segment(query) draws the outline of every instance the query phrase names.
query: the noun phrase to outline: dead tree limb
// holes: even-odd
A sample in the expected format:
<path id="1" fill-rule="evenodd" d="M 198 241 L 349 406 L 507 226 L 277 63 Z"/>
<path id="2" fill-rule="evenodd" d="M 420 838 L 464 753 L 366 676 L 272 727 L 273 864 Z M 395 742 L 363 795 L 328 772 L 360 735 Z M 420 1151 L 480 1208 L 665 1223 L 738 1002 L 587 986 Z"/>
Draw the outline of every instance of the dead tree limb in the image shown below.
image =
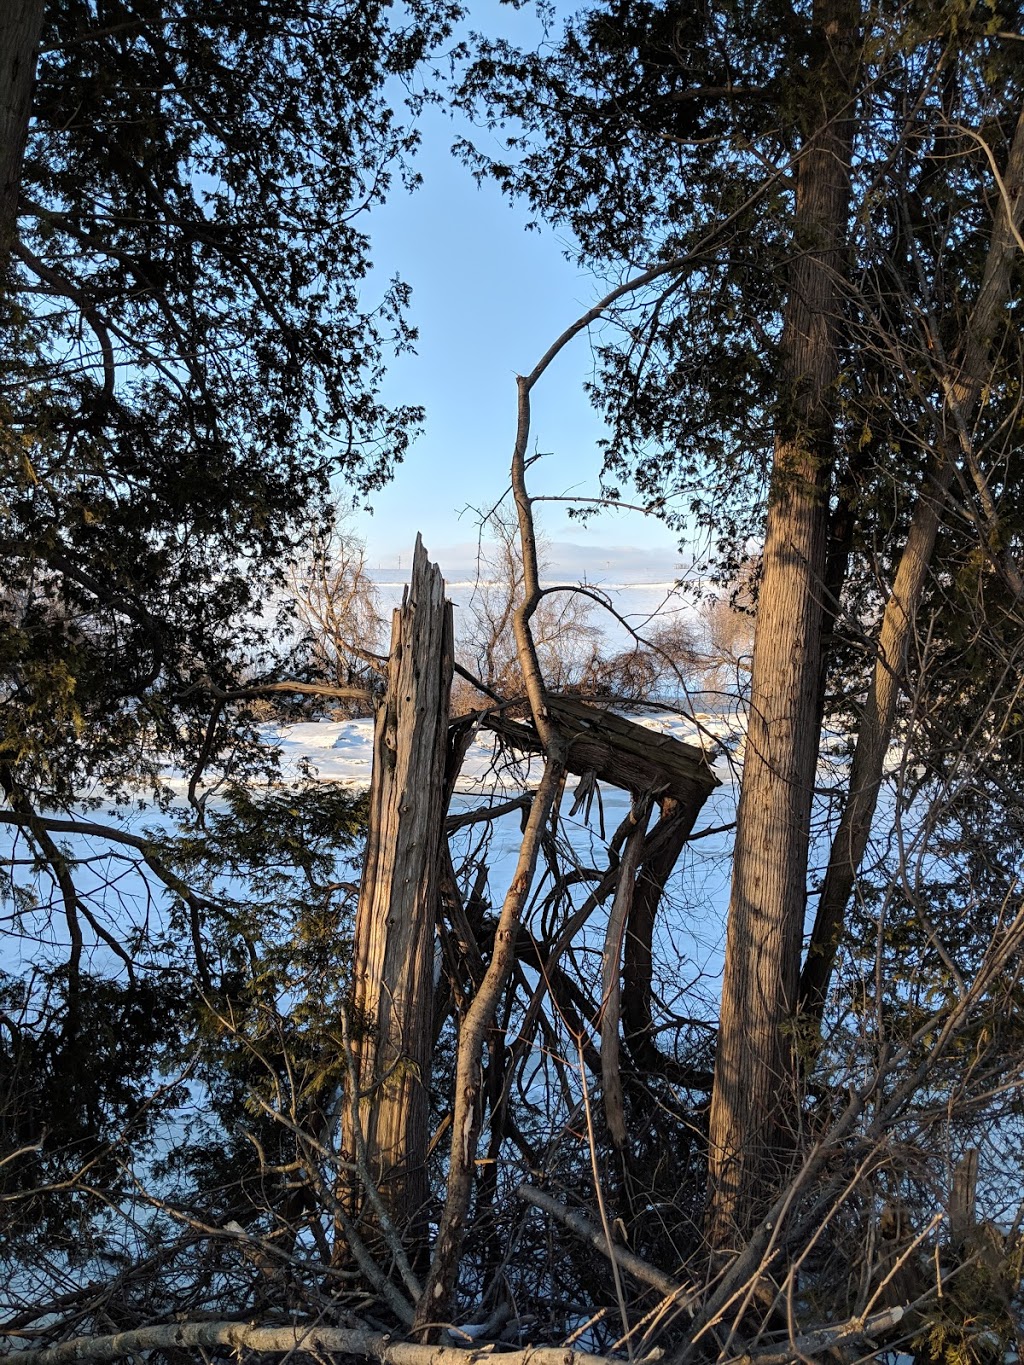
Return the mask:
<path id="1" fill-rule="evenodd" d="M 666 796 L 662 801 L 659 821 L 647 837 L 626 926 L 623 961 L 622 1017 L 625 1042 L 634 1063 L 642 1071 L 663 1073 L 672 1069 L 673 1059 L 663 1056 L 655 1043 L 652 1004 L 653 978 L 653 941 L 657 912 L 669 878 L 691 833 L 700 809 L 695 803 L 685 804 L 676 796 Z"/>
<path id="2" fill-rule="evenodd" d="M 719 783 L 702 749 L 651 729 L 595 703 L 557 694 L 546 694 L 547 721 L 560 735 L 566 747 L 566 770 L 580 776 L 594 774 L 597 780 L 637 794 L 672 795 L 682 806 L 698 803 L 698 810 L 709 794 Z M 481 723 L 514 748 L 524 752 L 543 753 L 545 744 L 537 728 L 528 722 L 512 720 L 499 711 L 486 714 Z"/>
<path id="3" fill-rule="evenodd" d="M 602 958 L 602 990 L 600 1022 L 602 1090 L 607 1125 L 614 1146 L 622 1151 L 628 1142 L 619 1059 L 619 1040 L 622 944 L 627 920 L 631 912 L 635 888 L 635 879 L 645 840 L 649 803 L 641 802 L 632 808 L 633 827 L 627 838 L 607 927 Z"/>
<path id="4" fill-rule="evenodd" d="M 474 1166 L 481 1123 L 482 1054 L 514 955 L 516 931 L 531 886 L 540 845 L 562 777 L 560 764 L 548 763 L 536 794 L 518 857 L 516 869 L 504 901 L 495 936 L 493 952 L 482 982 L 462 1021 L 457 1054 L 452 1138 L 446 1199 L 430 1269 L 417 1312 L 416 1330 L 431 1334 L 449 1318 L 448 1309 L 458 1267 L 473 1184 Z"/>
<path id="5" fill-rule="evenodd" d="M 553 990 L 557 1007 L 562 1007 L 558 988 L 561 958 L 591 916 L 615 890 L 619 875 L 619 856 L 616 852 L 601 880 L 561 927 L 554 942 L 538 953 L 537 967 L 541 975 L 520 1026 L 520 1037 L 516 1044 L 516 1053 L 521 1058 L 531 1045 L 531 1039 L 540 1019 L 545 995 Z M 677 857 L 672 850 L 676 835 L 674 822 L 662 819 L 646 836 L 638 877 L 642 886 L 649 867 L 660 867 L 670 859 L 673 866 Z M 690 1088 L 710 1090 L 713 1077 L 710 1072 L 684 1066 L 659 1054 L 659 1063 L 670 1071 L 673 1082 Z M 628 835 L 630 822 L 627 816 L 612 841 L 613 851 L 622 845 Z M 691 825 L 696 819 L 699 809 L 686 812 L 686 819 Z M 575 1032 L 571 1015 L 565 1020 Z"/>
<path id="6" fill-rule="evenodd" d="M 1 1365 L 74 1365 L 78 1362 L 103 1362 L 130 1358 L 138 1352 L 194 1350 L 201 1359 L 203 1352 L 219 1348 L 240 1358 L 243 1350 L 257 1354 L 289 1354 L 296 1352 L 320 1360 L 331 1355 L 351 1355 L 380 1362 L 384 1365 L 463 1365 L 488 1358 L 487 1349 L 424 1345 L 396 1340 L 388 1334 L 358 1328 L 350 1329 L 314 1325 L 262 1326 L 241 1322 L 186 1322 L 155 1326 L 103 1336 L 75 1338 L 50 1348 L 13 1352 L 0 1357 Z M 603 1365 L 621 1365 L 608 1358 L 561 1347 L 530 1347 L 501 1353 L 502 1365 Z"/>
<path id="7" fill-rule="evenodd" d="M 209 681 L 203 684 L 202 690 L 220 702 L 255 699 L 278 694 L 291 694 L 360 701 L 371 707 L 375 699 L 374 693 L 367 688 L 353 685 L 338 685 L 282 680 L 226 690 Z"/>
<path id="8" fill-rule="evenodd" d="M 526 688 L 533 725 L 542 747 L 546 766 L 524 832 L 517 868 L 502 908 L 492 958 L 482 984 L 463 1021 L 456 1063 L 456 1096 L 447 1194 L 429 1275 L 417 1312 L 416 1325 L 424 1336 L 432 1334 L 439 1319 L 445 1319 L 454 1288 L 473 1184 L 473 1169 L 480 1126 L 481 1062 L 484 1044 L 514 958 L 516 930 L 531 887 L 540 846 L 565 774 L 568 747 L 565 735 L 555 723 L 530 624 L 542 597 L 532 505 L 526 483 L 531 391 L 560 352 L 579 334 L 622 298 L 668 274 L 678 273 L 695 263 L 704 243 L 694 252 L 657 265 L 617 287 L 573 323 L 550 346 L 529 374 L 517 377 L 517 427 L 511 465 L 511 483 L 518 516 L 523 563 L 523 599 L 514 613 L 513 626 L 519 663 Z M 732 218 L 726 218 L 711 231 L 708 240 L 716 238 Z M 760 186 L 754 198 L 760 198 L 764 191 Z"/>
<path id="9" fill-rule="evenodd" d="M 545 767 L 524 831 L 515 873 L 503 902 L 490 963 L 461 1027 L 456 1062 L 456 1088 L 447 1192 L 427 1281 L 417 1311 L 416 1325 L 424 1339 L 433 1336 L 447 1316 L 457 1276 L 473 1184 L 474 1167 L 481 1124 L 482 1062 L 484 1048 L 514 959 L 517 929 L 532 885 L 538 857 L 549 820 L 564 779 L 566 744 L 550 718 L 546 689 L 530 624 L 541 598 L 536 536 L 525 479 L 526 455 L 530 425 L 530 379 L 519 378 L 518 387 L 517 431 L 512 461 L 512 484 L 518 513 L 523 561 L 523 599 L 515 610 L 513 624 L 519 662 L 527 690 L 533 722 L 544 748 Z"/>
<path id="10" fill-rule="evenodd" d="M 532 802 L 532 794 L 528 793 L 503 802 L 448 816 L 445 823 L 446 832 L 450 834 L 458 830 L 477 823 L 496 820 L 515 811 L 528 810 Z"/>

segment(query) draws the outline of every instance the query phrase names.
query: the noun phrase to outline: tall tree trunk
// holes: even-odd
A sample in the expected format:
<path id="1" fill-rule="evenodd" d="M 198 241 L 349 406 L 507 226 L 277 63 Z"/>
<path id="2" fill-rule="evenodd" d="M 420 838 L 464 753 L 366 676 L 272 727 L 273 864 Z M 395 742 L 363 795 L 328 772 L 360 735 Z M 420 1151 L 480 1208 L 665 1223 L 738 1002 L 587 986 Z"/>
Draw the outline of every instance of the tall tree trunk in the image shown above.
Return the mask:
<path id="1" fill-rule="evenodd" d="M 954 357 L 947 376 L 942 430 L 937 435 L 937 457 L 930 478 L 920 494 L 880 628 L 876 663 L 858 734 L 851 770 L 849 794 L 833 843 L 800 986 L 800 1006 L 812 1021 L 820 1022 L 847 907 L 867 842 L 881 784 L 884 760 L 890 742 L 908 649 L 941 520 L 945 495 L 953 479 L 958 451 L 967 458 L 968 429 L 989 371 L 994 331 L 1009 296 L 1011 265 L 1021 249 L 1018 238 L 1024 217 L 1024 110 L 1013 138 L 1004 179 L 1005 196 L 1000 195 L 978 300 L 970 318 L 959 357 Z"/>
<path id="2" fill-rule="evenodd" d="M 779 1141 L 785 1126 L 790 1067 L 783 1026 L 795 1006 L 805 901 L 811 800 L 818 752 L 818 728 L 811 722 L 817 706 L 831 463 L 833 389 L 838 376 L 836 329 L 843 298 L 839 282 L 849 201 L 852 138 L 851 81 L 859 13 L 856 0 L 816 0 L 812 20 L 815 54 L 807 80 L 806 143 L 798 159 L 794 253 L 782 339 L 784 378 L 776 437 L 754 647 L 750 709 L 737 828 L 718 1045 L 710 1118 L 708 1238 L 721 1251 L 746 1238 L 760 1200 L 770 1196 Z"/>
<path id="3" fill-rule="evenodd" d="M 357 1033 L 358 1118 L 368 1166 L 393 1223 L 414 1233 L 425 1231 L 427 1196 L 428 1094 L 431 1070 L 434 934 L 445 802 L 445 767 L 453 650 L 452 614 L 438 567 L 430 563 L 418 536 L 410 584 L 394 619 L 387 691 L 375 727 L 368 841 L 356 921 L 352 1004 Z M 342 1148 L 351 1156 L 359 1150 L 355 1108 L 347 1106 Z M 347 1191 L 347 1204 L 358 1207 L 361 1192 L 354 1186 Z"/>
<path id="4" fill-rule="evenodd" d="M 0 5 L 0 283 L 5 277 L 15 235 L 23 159 L 29 124 L 38 50 L 43 20 L 43 0 L 4 0 Z"/>

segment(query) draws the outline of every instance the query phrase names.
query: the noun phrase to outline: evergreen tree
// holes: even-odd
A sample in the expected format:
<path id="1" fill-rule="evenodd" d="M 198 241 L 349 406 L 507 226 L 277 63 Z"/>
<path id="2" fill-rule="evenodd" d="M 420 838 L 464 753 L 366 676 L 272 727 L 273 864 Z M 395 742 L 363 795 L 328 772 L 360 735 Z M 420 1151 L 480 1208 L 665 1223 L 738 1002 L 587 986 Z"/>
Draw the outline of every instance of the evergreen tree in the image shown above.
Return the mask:
<path id="1" fill-rule="evenodd" d="M 126 1160 L 167 1107 L 146 1097 L 159 1067 L 173 1074 L 199 1022 L 193 994 L 209 998 L 247 940 L 257 962 L 287 928 L 257 932 L 217 886 L 213 849 L 203 863 L 166 836 L 168 820 L 146 829 L 122 819 L 148 801 L 170 810 L 167 763 L 188 772 L 193 818 L 202 826 L 204 782 L 269 772 L 273 759 L 258 737 L 251 690 L 295 676 L 297 632 L 275 605 L 299 536 L 329 508 L 332 479 L 365 493 L 388 479 L 421 419 L 417 408 L 385 406 L 379 394 L 386 359 L 413 344 L 405 284 L 372 277 L 366 221 L 395 178 L 411 181 L 417 70 L 450 32 L 457 5 L 220 0 L 20 0 L 0 14 L 0 564 L 0 792 L 13 847 L 7 895 L 15 929 L 44 945 L 23 964 L 6 948 L 0 1039 L 0 1114 L 6 1149 L 27 1149 L 5 1172 L 14 1190 L 58 1184 L 106 1152 L 102 1181 L 111 1198 Z M 346 846 L 353 821 L 323 793 L 320 839 Z M 127 859 L 159 896 L 160 914 L 118 892 Z M 235 809 L 236 856 L 243 864 L 247 820 Z M 250 688 L 236 705 L 224 695 Z"/>
<path id="2" fill-rule="evenodd" d="M 1018 8 L 967 4 L 943 7 L 706 5 L 691 11 L 629 1 L 585 8 L 544 53 L 520 54 L 504 44 L 482 44 L 461 96 L 495 125 L 512 122 L 507 161 L 464 149 L 475 166 L 550 221 L 572 229 L 577 259 L 613 273 L 666 263 L 656 285 L 619 305 L 620 338 L 604 333 L 593 397 L 612 425 L 604 469 L 611 497 L 625 478 L 679 527 L 707 526 L 718 542 L 718 563 L 730 571 L 750 534 L 761 542 L 758 613 L 711 1121 L 709 1237 L 720 1248 L 743 1242 L 785 1178 L 800 1116 L 803 1063 L 793 1046 L 799 1010 L 819 1020 L 849 899 L 871 826 L 901 686 L 906 686 L 916 614 L 956 470 L 976 533 L 999 542 L 988 561 L 1013 589 L 1016 503 L 987 438 L 1014 421 L 1019 351 L 1009 305 L 1019 292 L 1021 58 Z M 800 976 L 822 706 L 845 718 L 866 687 L 867 702 L 852 722 L 858 751 L 807 961 Z M 844 638 L 858 640 L 854 677 L 843 671 Z M 983 388 L 987 412 L 976 426 Z"/>

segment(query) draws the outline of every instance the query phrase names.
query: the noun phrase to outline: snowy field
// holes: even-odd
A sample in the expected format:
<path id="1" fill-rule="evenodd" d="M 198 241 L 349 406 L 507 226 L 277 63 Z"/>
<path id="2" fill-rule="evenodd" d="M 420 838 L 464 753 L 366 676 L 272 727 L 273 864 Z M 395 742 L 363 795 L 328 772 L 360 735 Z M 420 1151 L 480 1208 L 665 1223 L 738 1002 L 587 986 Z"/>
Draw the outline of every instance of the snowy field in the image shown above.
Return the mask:
<path id="1" fill-rule="evenodd" d="M 725 916 L 728 899 L 733 822 L 737 792 L 736 757 L 726 758 L 721 742 L 727 740 L 734 751 L 739 739 L 739 723 L 735 715 L 696 714 L 693 718 L 674 711 L 630 712 L 630 718 L 656 732 L 702 747 L 712 760 L 721 784 L 706 802 L 668 891 L 666 902 L 672 908 L 659 921 L 661 960 L 683 974 L 677 985 L 700 983 L 704 995 L 721 974 Z M 305 723 L 278 727 L 267 732 L 267 742 L 280 747 L 283 779 L 309 768 L 321 779 L 354 788 L 368 786 L 372 756 L 372 720 L 368 718 L 338 722 Z M 468 751 L 452 803 L 453 815 L 503 800 L 536 786 L 540 779 L 540 762 L 508 764 L 496 752 L 493 736 L 482 730 Z M 572 799 L 563 801 L 563 829 L 575 855 L 583 864 L 600 865 L 605 861 L 604 844 L 629 811 L 630 794 L 602 783 L 600 801 L 594 803 L 588 816 L 568 817 Z M 519 812 L 495 820 L 489 855 L 491 897 L 500 896 L 511 881 L 522 834 Z M 577 780 L 570 775 L 566 787 L 570 793 Z"/>
<path id="2" fill-rule="evenodd" d="M 676 910 L 663 921 L 664 950 L 673 963 L 690 963 L 688 974 L 707 980 L 720 974 L 732 833 L 727 828 L 695 839 L 684 852 L 667 898 Z M 59 841 L 76 866 L 79 886 L 113 936 L 126 941 L 142 925 L 156 926 L 164 919 L 161 888 L 141 875 L 133 852 L 96 835 L 60 834 Z M 359 790 L 369 786 L 372 760 L 373 720 L 368 717 L 334 722 L 326 721 L 266 726 L 263 741 L 280 751 L 280 782 L 286 785 L 312 774 L 320 781 Z M 654 710 L 630 717 L 652 730 L 702 747 L 713 759 L 722 784 L 709 798 L 697 822 L 696 834 L 730 825 L 735 813 L 738 725 L 735 715 L 700 714 L 690 717 L 674 712 Z M 540 762 L 512 761 L 498 751 L 489 731 L 479 732 L 467 754 L 452 803 L 454 815 L 534 789 L 540 779 Z M 2 967 L 19 974 L 29 970 L 39 954 L 59 960 L 67 951 L 64 917 L 48 913 L 53 891 L 44 874 L 38 874 L 36 911 L 11 915 L 4 938 Z M 576 779 L 570 775 L 562 804 L 563 830 L 573 855 L 582 863 L 598 867 L 606 862 L 605 844 L 629 810 L 629 793 L 604 784 L 588 815 L 569 816 Z M 82 818 L 135 834 L 173 833 L 177 809 L 185 813 L 188 777 L 168 768 L 161 777 L 178 798 L 165 814 L 148 805 L 116 818 L 110 811 L 85 813 Z M 516 812 L 494 821 L 488 855 L 490 900 L 499 901 L 511 880 L 521 837 L 520 814 Z M 86 953 L 94 970 L 121 971 L 109 948 L 93 940 Z M 0 831 L 6 857 L 25 858 L 24 843 L 10 826 Z M 720 741 L 728 741 L 735 753 L 728 759 Z M 210 808 L 220 808 L 216 792 L 211 792 Z"/>

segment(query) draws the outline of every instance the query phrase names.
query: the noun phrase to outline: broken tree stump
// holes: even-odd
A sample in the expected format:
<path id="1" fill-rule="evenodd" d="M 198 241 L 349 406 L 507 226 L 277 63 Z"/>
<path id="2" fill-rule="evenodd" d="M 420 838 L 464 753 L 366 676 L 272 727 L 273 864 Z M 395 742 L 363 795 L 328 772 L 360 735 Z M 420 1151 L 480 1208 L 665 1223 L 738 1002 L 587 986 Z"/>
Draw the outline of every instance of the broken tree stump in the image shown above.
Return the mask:
<path id="1" fill-rule="evenodd" d="M 410 583 L 394 616 L 386 692 L 376 717 L 367 845 L 356 919 L 352 1003 L 358 1105 L 346 1104 L 342 1150 L 350 1160 L 358 1153 L 358 1120 L 368 1169 L 394 1225 L 413 1239 L 425 1228 L 427 1201 L 428 1100 L 433 1046 L 432 1022 L 435 914 L 445 811 L 445 768 L 454 648 L 451 604 L 445 600 L 444 580 L 417 536 Z M 344 1203 L 353 1214 L 365 1203 L 357 1178 L 348 1175 Z"/>

